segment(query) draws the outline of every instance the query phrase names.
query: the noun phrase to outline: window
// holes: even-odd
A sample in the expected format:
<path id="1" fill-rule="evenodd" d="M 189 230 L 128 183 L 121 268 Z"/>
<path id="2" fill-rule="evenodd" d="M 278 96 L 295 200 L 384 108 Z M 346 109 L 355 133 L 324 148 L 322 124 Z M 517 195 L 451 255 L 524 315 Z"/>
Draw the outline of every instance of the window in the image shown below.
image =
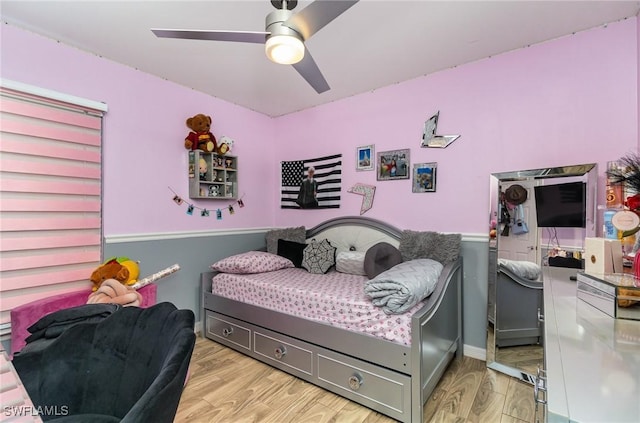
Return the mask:
<path id="1" fill-rule="evenodd" d="M 101 138 L 102 116 L 106 109 L 104 104 L 75 98 L 4 80 L 0 88 L 0 281 L 0 335 L 9 332 L 10 310 L 15 307 L 41 298 L 89 287 L 88 279 L 91 273 L 101 262 L 102 229 L 101 206 Z"/>

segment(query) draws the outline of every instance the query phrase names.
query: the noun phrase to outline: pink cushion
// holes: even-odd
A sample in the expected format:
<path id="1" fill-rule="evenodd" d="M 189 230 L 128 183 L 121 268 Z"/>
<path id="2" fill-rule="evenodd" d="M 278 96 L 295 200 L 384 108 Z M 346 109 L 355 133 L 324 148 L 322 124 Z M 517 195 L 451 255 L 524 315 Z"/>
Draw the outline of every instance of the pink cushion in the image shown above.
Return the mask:
<path id="1" fill-rule="evenodd" d="M 47 314 L 60 310 L 86 304 L 92 290 L 85 290 L 61 294 L 34 301 L 14 308 L 10 311 L 11 321 L 11 353 L 12 355 L 21 350 L 26 344 L 25 340 L 30 334 L 27 329 Z M 138 290 L 142 297 L 142 299 L 140 307 L 145 308 L 150 306 L 156 304 L 157 292 L 157 285 L 152 283 L 143 287 Z"/>
<path id="2" fill-rule="evenodd" d="M 246 274 L 267 272 L 294 267 L 293 262 L 287 258 L 274 254 L 262 251 L 250 251 L 225 258 L 211 265 L 211 268 L 220 272 L 238 274 Z"/>

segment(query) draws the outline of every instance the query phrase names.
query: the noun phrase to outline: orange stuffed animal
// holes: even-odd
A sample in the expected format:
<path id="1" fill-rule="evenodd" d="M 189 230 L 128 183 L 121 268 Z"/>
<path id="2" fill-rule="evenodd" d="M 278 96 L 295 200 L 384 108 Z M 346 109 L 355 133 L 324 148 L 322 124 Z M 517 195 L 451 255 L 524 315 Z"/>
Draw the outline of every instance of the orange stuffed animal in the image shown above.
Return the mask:
<path id="1" fill-rule="evenodd" d="M 192 130 L 185 139 L 184 145 L 187 150 L 196 150 L 198 149 L 207 152 L 213 152 L 217 150 L 217 141 L 214 135 L 210 132 L 212 121 L 211 117 L 203 114 L 198 114 L 192 117 L 191 117 L 186 120 L 186 126 Z"/>

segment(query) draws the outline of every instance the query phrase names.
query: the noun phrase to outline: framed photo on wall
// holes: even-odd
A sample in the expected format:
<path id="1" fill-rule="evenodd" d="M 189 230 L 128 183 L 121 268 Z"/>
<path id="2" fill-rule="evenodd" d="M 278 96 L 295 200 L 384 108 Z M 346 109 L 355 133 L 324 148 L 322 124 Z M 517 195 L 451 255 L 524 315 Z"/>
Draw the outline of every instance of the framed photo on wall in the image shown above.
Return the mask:
<path id="1" fill-rule="evenodd" d="M 357 151 L 356 153 L 357 157 L 357 161 L 356 170 L 361 171 L 374 170 L 374 163 L 373 159 L 374 155 L 374 145 L 368 145 L 366 146 L 357 147 Z"/>
<path id="2" fill-rule="evenodd" d="M 417 193 L 432 192 L 436 192 L 436 177 L 437 163 L 421 163 L 417 164 L 414 164 L 413 173 L 413 177 L 412 192 Z"/>
<path id="3" fill-rule="evenodd" d="M 410 167 L 410 149 L 403 149 L 381 152 L 377 153 L 377 180 L 386 180 L 409 179 Z"/>

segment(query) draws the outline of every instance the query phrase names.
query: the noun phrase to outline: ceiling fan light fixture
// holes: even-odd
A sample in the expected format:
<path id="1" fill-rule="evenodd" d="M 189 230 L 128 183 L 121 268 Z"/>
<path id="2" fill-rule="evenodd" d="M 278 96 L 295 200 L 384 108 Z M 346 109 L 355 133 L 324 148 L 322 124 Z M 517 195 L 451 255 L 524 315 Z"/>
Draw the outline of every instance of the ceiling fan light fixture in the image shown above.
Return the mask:
<path id="1" fill-rule="evenodd" d="M 290 35 L 272 35 L 266 40 L 265 47 L 265 51 L 268 58 L 272 61 L 279 64 L 294 64 L 299 62 L 303 59 L 305 50 L 303 42 L 297 37 Z"/>

